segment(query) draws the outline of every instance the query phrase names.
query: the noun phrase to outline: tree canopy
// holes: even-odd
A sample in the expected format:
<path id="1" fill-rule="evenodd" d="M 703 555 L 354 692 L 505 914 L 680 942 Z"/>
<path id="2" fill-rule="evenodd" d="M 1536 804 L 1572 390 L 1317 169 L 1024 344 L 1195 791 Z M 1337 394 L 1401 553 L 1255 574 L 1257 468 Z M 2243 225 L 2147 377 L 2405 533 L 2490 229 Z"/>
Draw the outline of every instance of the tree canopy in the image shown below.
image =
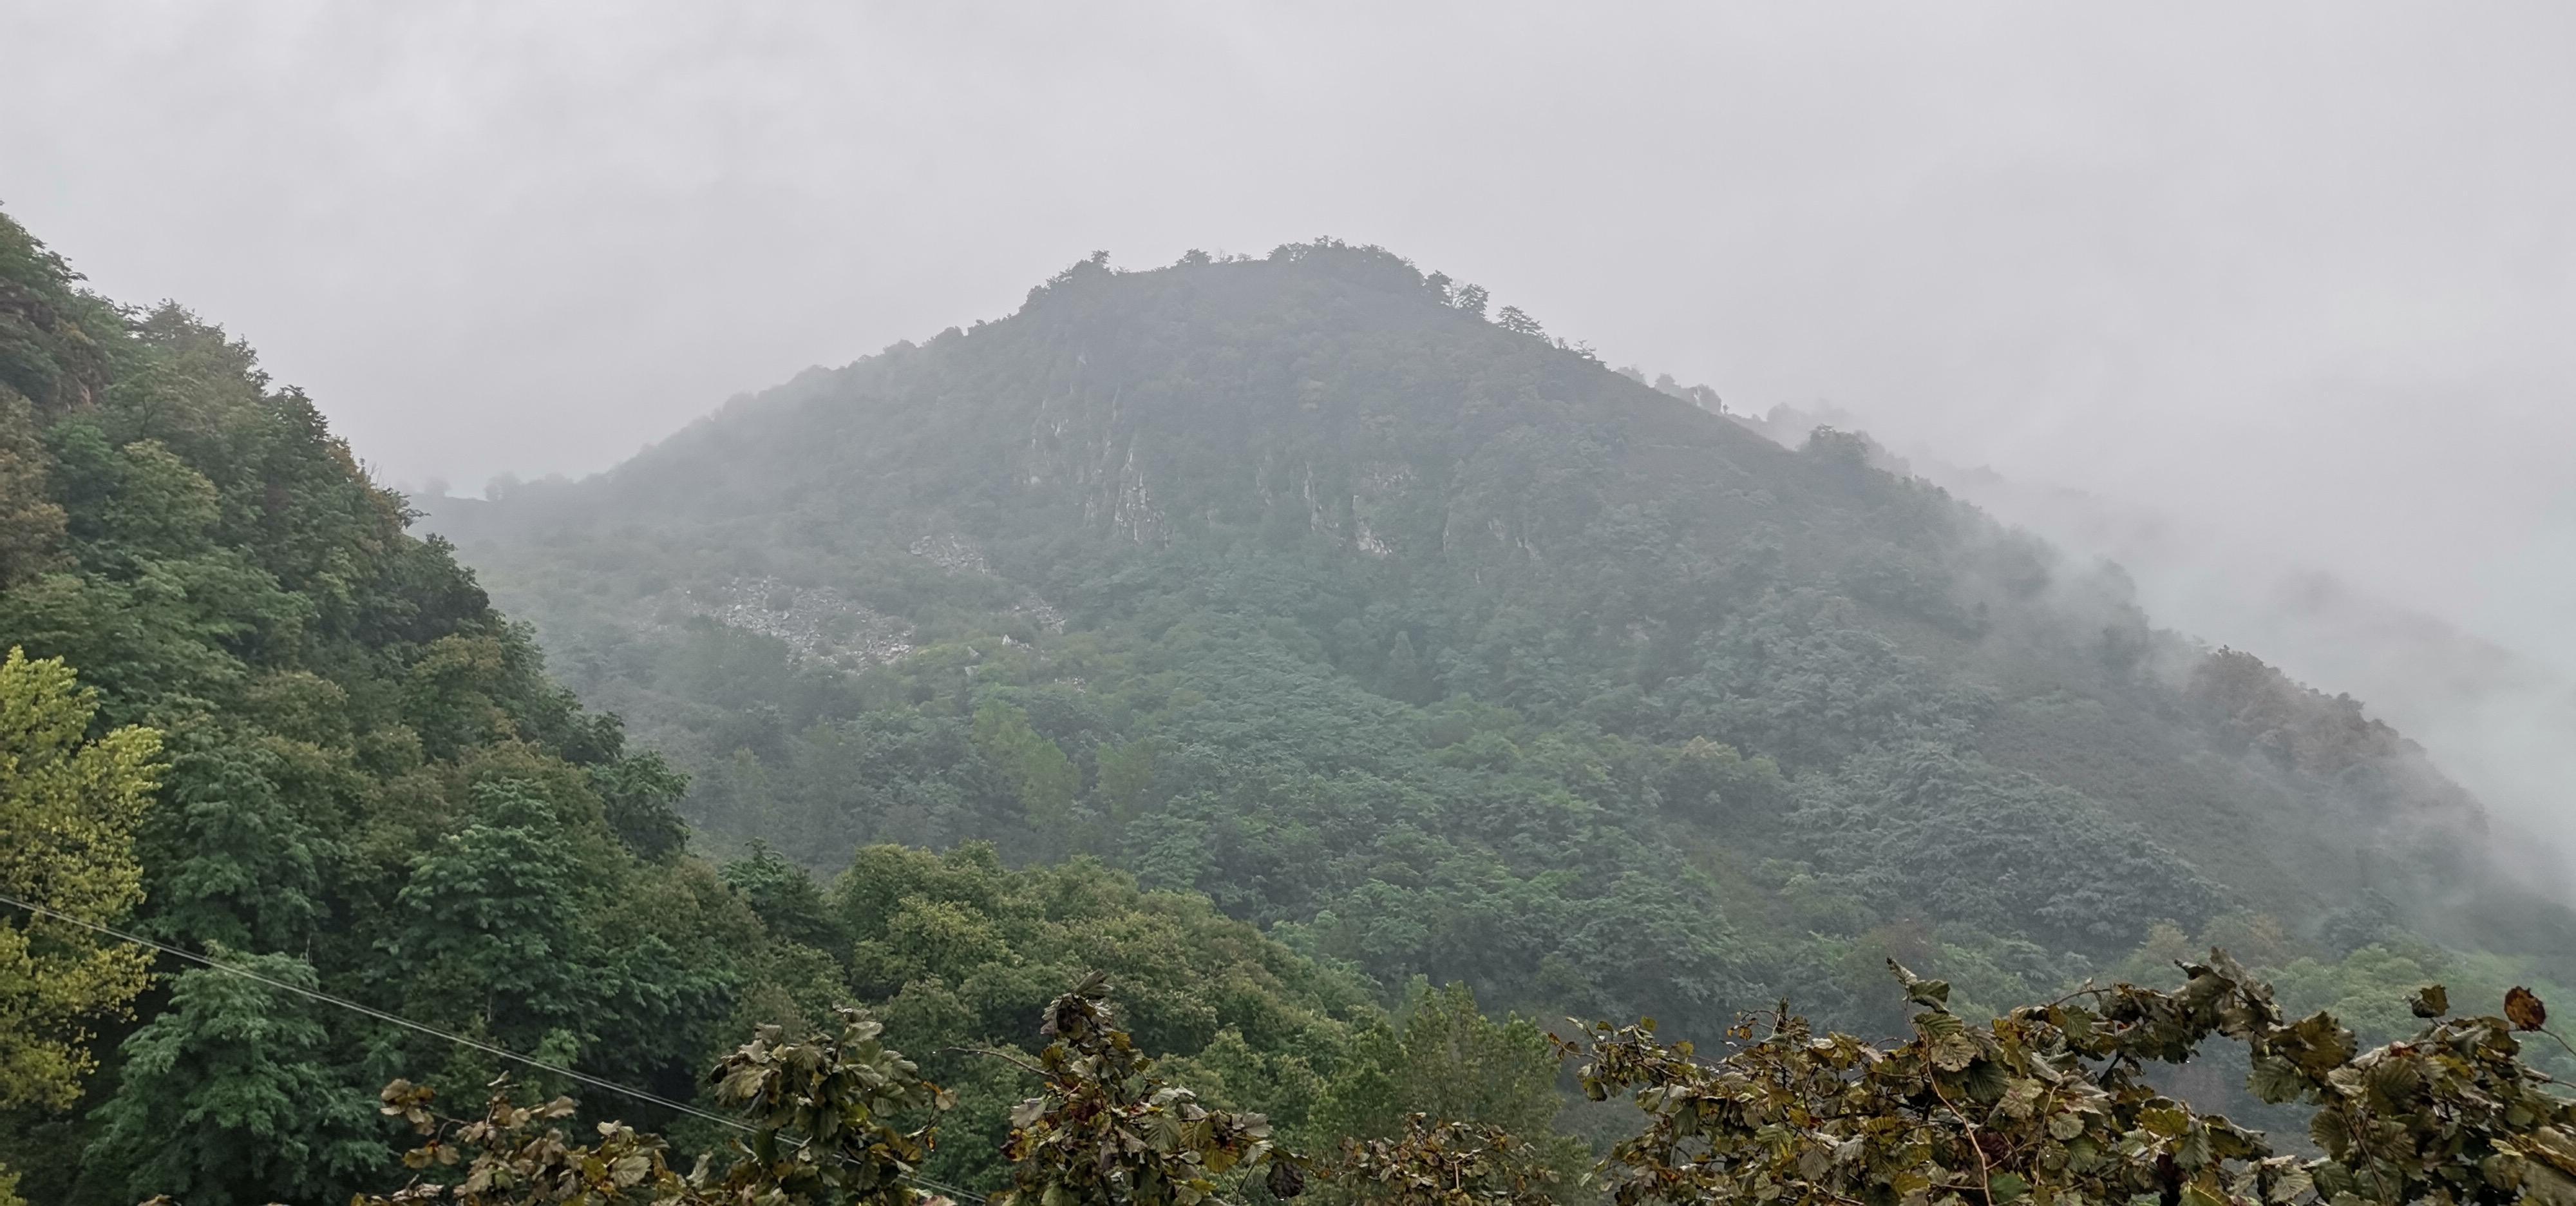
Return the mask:
<path id="1" fill-rule="evenodd" d="M 0 918 L 0 1111 L 67 1108 L 79 1099 L 82 1079 L 97 1062 L 90 1044 L 98 1024 L 125 1009 L 145 987 L 146 953 L 81 927 L 119 923 L 143 895 L 133 833 L 156 786 L 160 738 L 153 730 L 127 725 L 90 740 L 97 693 L 79 688 L 73 672 L 58 659 L 32 661 L 13 647 L 0 662 L 0 894 L 45 908 L 53 917 L 14 908 Z M 0 1203 L 12 1199 L 16 1176 L 0 1158 Z"/>
<path id="2" fill-rule="evenodd" d="M 1837 1025 L 1894 1025 L 1877 969 L 1890 956 L 1950 977 L 1981 1008 L 2122 965 L 2160 932 L 2276 931 L 2261 966 L 2338 965 L 2373 944 L 2443 952 L 2435 962 L 2561 982 L 2576 914 L 2495 867 L 2479 806 L 2362 706 L 2307 690 L 2252 656 L 2155 629 L 2118 569 L 2072 559 L 1896 472 L 1862 433 L 1822 430 L 1784 448 L 1690 388 L 1609 370 L 1478 291 L 1381 250 L 1327 240 L 1137 272 L 1086 259 L 1037 288 L 1017 312 L 745 397 L 601 476 L 437 503 L 429 524 L 459 540 L 588 701 L 615 709 L 694 778 L 681 805 L 710 849 L 768 848 L 828 875 L 870 842 L 944 849 L 987 840 L 1007 864 L 1091 855 L 1155 888 L 1186 891 L 1390 992 L 1419 975 L 1533 1016 L 1653 1014 L 1692 1034 L 1715 1034 L 1746 1004 L 1788 995 Z"/>
<path id="3" fill-rule="evenodd" d="M 441 502 L 438 517 L 536 626 L 506 620 L 456 554 L 234 336 L 178 306 L 117 307 L 4 217 L 0 219 L 0 845 L 7 893 L 215 959 L 191 971 L 22 912 L 0 927 L 0 1157 L 28 1201 L 110 1206 L 165 1192 L 186 1201 L 910 1202 L 919 1189 L 1014 1200 L 1519 1202 L 1734 1192 L 1899 1206 L 2147 1193 L 2247 1202 L 2557 1199 L 2562 1117 L 2523 1042 L 2565 975 L 2567 909 L 2488 871 L 2478 806 L 2361 708 L 2149 626 L 2114 573 L 2075 564 L 1876 464 L 1865 438 L 1823 430 L 1793 451 L 1732 422 L 1701 393 L 1618 374 L 1481 290 L 1332 239 L 1129 274 L 1091 257 L 1035 289 L 1021 312 L 750 398 L 602 478 Z M 2509 1002 L 2501 1021 L 2393 1006 L 2430 980 Z M 1605 1098 L 1639 1089 L 1647 1130 L 1565 1093 L 1564 1051 Z M 2252 1132 L 2304 1107 L 2318 1155 L 2279 1155 Z M 1741 1011 L 1785 996 L 1818 1015 L 1756 1036 Z M 2081 985 L 2151 973 L 2182 956 L 2180 991 Z M 1943 977 L 1900 1007 L 1888 959 Z M 1561 1047 L 1538 1018 L 1613 1018 Z M 2237 948 L 2261 975 L 2182 950 Z M 1907 1028 L 1899 1045 L 1834 1035 Z"/>
<path id="4" fill-rule="evenodd" d="M 506 622 L 443 540 L 413 536 L 404 500 L 371 482 L 307 397 L 271 382 L 245 344 L 178 307 L 124 309 L 83 290 L 67 265 L 0 216 L 0 517 L 0 649 L 15 650 L 0 673 L 0 891 L 87 920 L 119 923 L 242 969 L 595 1076 L 717 1104 L 696 1073 L 762 1022 L 799 1032 L 858 1005 L 951 1047 L 1017 1041 L 1026 1017 L 1092 962 L 1133 977 L 1132 1007 L 1158 1052 L 1225 1072 L 1224 1096 L 1301 1117 L 1392 1002 L 1346 970 L 1320 965 L 1195 898 L 1151 891 L 1099 864 L 1014 870 L 992 851 L 841 850 L 869 870 L 826 886 L 774 855 L 718 863 L 694 854 L 675 806 L 688 780 L 549 678 L 527 628 Z M 197 1203 L 334 1200 L 377 1184 L 403 1146 L 401 1128 L 376 1112 L 379 1087 L 397 1073 L 449 1100 L 479 1100 L 505 1061 L 209 970 L 174 967 L 148 992 L 144 953 L 11 910 L 0 937 L 0 1155 L 29 1201 L 119 1205 L 166 1191 Z M 993 780 L 1016 800 L 1063 802 L 1067 759 L 1016 712 L 955 736 L 1017 770 Z M 538 1102 L 568 1091 L 585 1125 L 614 1109 L 647 1131 L 694 1120 L 539 1072 L 515 1091 Z M 999 1134 L 1023 1088 L 991 1073 L 958 1076 L 957 1126 Z M 989 1189 L 1008 1180 L 987 1146 L 929 1155 L 932 1171 Z M 961 1058 L 934 1044 L 924 1054 L 942 1077 Z"/>

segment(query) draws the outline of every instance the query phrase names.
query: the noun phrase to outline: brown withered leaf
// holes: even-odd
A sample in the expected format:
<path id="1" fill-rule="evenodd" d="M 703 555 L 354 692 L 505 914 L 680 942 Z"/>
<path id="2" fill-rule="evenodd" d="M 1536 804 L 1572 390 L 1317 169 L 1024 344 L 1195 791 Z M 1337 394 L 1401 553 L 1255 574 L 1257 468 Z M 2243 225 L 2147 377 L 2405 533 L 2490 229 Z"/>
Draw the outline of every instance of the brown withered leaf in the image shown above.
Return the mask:
<path id="1" fill-rule="evenodd" d="M 1285 1199 L 1300 1196 L 1304 1191 L 1307 1182 L 1304 1171 L 1296 1161 L 1287 1159 L 1272 1159 L 1265 1180 L 1265 1187 L 1275 1197 Z"/>
<path id="2" fill-rule="evenodd" d="M 2506 1018 L 2519 1030 L 2536 1031 L 2545 1027 L 2547 1016 L 2543 1002 L 2528 987 L 2516 986 L 2507 993 L 2504 1006 Z"/>

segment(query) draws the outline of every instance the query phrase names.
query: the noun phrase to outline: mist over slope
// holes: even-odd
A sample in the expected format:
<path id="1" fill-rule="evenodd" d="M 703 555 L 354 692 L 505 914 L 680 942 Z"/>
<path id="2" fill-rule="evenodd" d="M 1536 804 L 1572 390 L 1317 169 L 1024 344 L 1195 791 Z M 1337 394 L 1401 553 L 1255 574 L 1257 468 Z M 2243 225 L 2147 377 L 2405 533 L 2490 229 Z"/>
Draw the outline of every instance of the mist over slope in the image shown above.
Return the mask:
<path id="1" fill-rule="evenodd" d="M 2504 638 L 2468 630 L 2456 613 L 2440 616 L 2375 590 L 2323 552 L 2197 521 L 2169 507 L 1965 466 L 1918 442 L 1899 455 L 1884 451 L 1877 463 L 1895 472 L 1922 475 L 2015 527 L 2027 529 L 2074 555 L 2107 558 L 2133 578 L 2142 604 L 2165 625 L 2209 642 L 2258 651 L 2292 677 L 2329 694 L 2351 695 L 2426 747 L 2434 761 L 2487 805 L 2502 835 L 2498 852 L 2539 885 L 2561 884 L 2576 844 L 2565 817 L 2566 784 L 2576 780 L 2576 754 L 2564 737 L 2576 728 L 2576 678 L 2530 633 Z M 1741 420 L 1793 448 L 1820 422 L 1849 428 L 1871 420 L 1825 406 L 1779 408 Z"/>
<path id="2" fill-rule="evenodd" d="M 603 476 L 424 504 L 580 691 L 698 774 L 685 808 L 715 840 L 760 838 L 811 864 L 836 866 L 856 842 L 994 840 L 1015 859 L 1093 852 L 1378 978 L 1464 979 L 1501 1004 L 1656 1014 L 1701 1026 L 1783 991 L 1830 1011 L 1867 1012 L 1885 954 L 1940 967 L 1981 1000 L 2113 965 L 2165 931 L 2225 937 L 2328 970 L 2369 950 L 2440 962 L 2436 943 L 2558 964 L 2573 933 L 2565 913 L 2490 876 L 2482 807 L 2358 703 L 2305 691 L 2247 652 L 2211 651 L 2153 626 L 2122 576 L 2001 526 L 1937 488 L 1872 468 L 1862 439 L 1826 430 L 1793 450 L 1546 337 L 1536 320 L 1382 251 L 1326 241 L 1130 274 L 1087 260 L 1032 291 L 1021 311 L 746 397 Z"/>

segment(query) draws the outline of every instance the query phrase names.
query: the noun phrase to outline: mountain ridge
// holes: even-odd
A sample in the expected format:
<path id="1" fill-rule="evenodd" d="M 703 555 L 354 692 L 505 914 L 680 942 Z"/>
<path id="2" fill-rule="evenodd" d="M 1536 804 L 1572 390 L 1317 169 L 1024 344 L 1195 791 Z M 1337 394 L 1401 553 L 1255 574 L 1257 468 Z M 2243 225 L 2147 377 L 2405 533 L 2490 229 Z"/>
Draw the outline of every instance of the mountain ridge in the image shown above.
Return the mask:
<path id="1" fill-rule="evenodd" d="M 1309 1151 L 1396 1129 L 1407 1112 L 1458 1102 L 1570 1158 L 1569 1141 L 1553 1134 L 1555 1062 L 1543 1035 L 1523 1019 L 1489 1020 L 1461 990 L 1386 993 L 1285 947 L 1196 894 L 1151 891 L 1093 860 L 1005 868 L 989 844 L 843 849 L 851 868 L 828 884 L 764 849 L 718 865 L 689 852 L 680 775 L 549 676 L 524 624 L 498 612 L 444 540 L 407 533 L 403 498 L 374 482 L 310 397 L 272 382 L 247 343 L 175 305 L 124 308 L 85 290 L 67 263 L 0 211 L 0 518 L 0 775 L 0 892 L 87 924 L 137 932 L 220 965 L 151 965 L 100 933 L 0 909 L 0 1202 L 104 1206 L 175 1194 L 205 1206 L 445 1192 L 402 1156 L 417 1137 L 378 1107 L 395 1098 L 444 1113 L 503 1094 L 570 1098 L 537 1114 L 551 1150 L 614 1119 L 658 1129 L 736 1109 L 705 1072 L 749 1037 L 773 1044 L 840 1032 L 851 1008 L 881 1016 L 956 1103 L 919 1174 L 974 1194 L 1011 1183 L 1001 1145 L 1028 1084 L 992 1051 L 1029 1043 L 1033 1017 L 1068 987 L 1109 975 L 1126 1032 L 1216 1105 L 1254 1111 Z M 1029 752 L 1030 731 L 1003 724 L 986 743 Z M 728 1135 L 680 1130 L 673 1140 L 715 1150 Z M 505 1085 L 500 1051 L 536 1062 Z M 1024 776 L 1043 764 L 969 768 Z"/>
<path id="2" fill-rule="evenodd" d="M 1824 429 L 1797 451 L 1607 368 L 1514 309 L 1488 321 L 1482 294 L 1378 249 L 1326 241 L 1130 274 L 1087 259 L 1034 290 L 1021 311 L 739 400 L 611 472 L 435 517 L 567 657 L 602 667 L 579 679 L 701 769 L 692 813 L 710 832 L 765 836 L 826 865 L 858 833 L 931 842 L 987 833 L 1029 858 L 1088 848 L 1384 976 L 1455 971 L 1514 1006 L 1560 1004 L 1543 985 L 1631 983 L 1591 1006 L 1699 1010 L 1783 986 L 1857 1002 L 1859 989 L 1801 967 L 1915 939 L 2061 976 L 2113 959 L 2162 919 L 2196 931 L 2231 916 L 2275 916 L 2304 942 L 2344 927 L 2564 952 L 2560 913 L 2479 879 L 2479 806 L 2385 726 L 2234 651 L 2207 651 L 2151 626 L 2116 571 L 2074 563 L 1927 484 L 1873 469 L 1864 438 Z M 770 651 L 680 598 L 685 585 L 752 579 L 824 591 L 913 627 L 906 656 L 850 674 Z M 1601 883 L 1544 886 L 1596 863 L 1550 842 L 1658 847 L 1626 905 L 1641 942 L 1700 952 L 1694 972 L 1567 970 L 1604 953 L 1551 932 L 1502 961 L 1468 958 L 1479 931 L 1558 925 L 1551 891 L 1599 905 Z M 990 783 L 887 750 L 947 731 L 970 762 L 1020 742 L 1058 788 L 1005 768 Z M 1133 801 L 1109 800 L 1119 759 L 1142 745 L 1162 758 Z M 963 571 L 912 554 L 926 542 L 973 549 Z M 1383 932 L 1386 915 L 1439 917 L 1431 935 Z M 1061 633 L 1013 611 L 1031 596 L 1063 616 Z M 736 661 L 787 685 L 717 684 Z M 1427 854 L 1372 856 L 1422 831 Z M 902 790 L 846 778 L 859 765 Z M 1440 878 L 1488 867 L 1472 888 Z"/>

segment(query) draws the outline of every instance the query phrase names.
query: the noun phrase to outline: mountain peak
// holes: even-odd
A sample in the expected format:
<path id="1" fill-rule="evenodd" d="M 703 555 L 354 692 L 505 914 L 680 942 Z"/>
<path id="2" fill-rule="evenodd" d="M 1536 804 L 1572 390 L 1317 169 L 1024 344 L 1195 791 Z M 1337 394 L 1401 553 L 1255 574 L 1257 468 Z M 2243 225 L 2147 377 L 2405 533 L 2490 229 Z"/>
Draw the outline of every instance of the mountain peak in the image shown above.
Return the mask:
<path id="1" fill-rule="evenodd" d="M 707 832 L 762 838 L 825 865 L 859 841 L 992 839 L 1019 859 L 1090 850 L 1385 977 L 1467 978 L 1492 1000 L 1561 1011 L 1560 991 L 1715 1025 L 1743 990 L 1862 1001 L 1818 967 L 1920 922 L 1942 943 L 2075 976 L 2142 943 L 2160 918 L 2196 932 L 2262 915 L 2313 941 L 2365 884 L 2388 906 L 2332 933 L 2499 934 L 2481 916 L 2538 915 L 2487 867 L 2472 803 L 2391 731 L 2245 657 L 2156 630 L 2115 568 L 2076 563 L 1919 480 L 1885 470 L 1865 437 L 1827 430 L 1793 448 L 1554 340 L 1519 313 L 1380 249 L 1319 239 L 1259 259 L 1202 257 L 1131 273 L 1089 257 L 1034 289 L 1020 311 L 746 398 L 597 480 L 527 493 L 441 523 L 596 697 L 702 775 L 690 808 Z M 1507 956 L 1471 933 L 1522 933 Z"/>

